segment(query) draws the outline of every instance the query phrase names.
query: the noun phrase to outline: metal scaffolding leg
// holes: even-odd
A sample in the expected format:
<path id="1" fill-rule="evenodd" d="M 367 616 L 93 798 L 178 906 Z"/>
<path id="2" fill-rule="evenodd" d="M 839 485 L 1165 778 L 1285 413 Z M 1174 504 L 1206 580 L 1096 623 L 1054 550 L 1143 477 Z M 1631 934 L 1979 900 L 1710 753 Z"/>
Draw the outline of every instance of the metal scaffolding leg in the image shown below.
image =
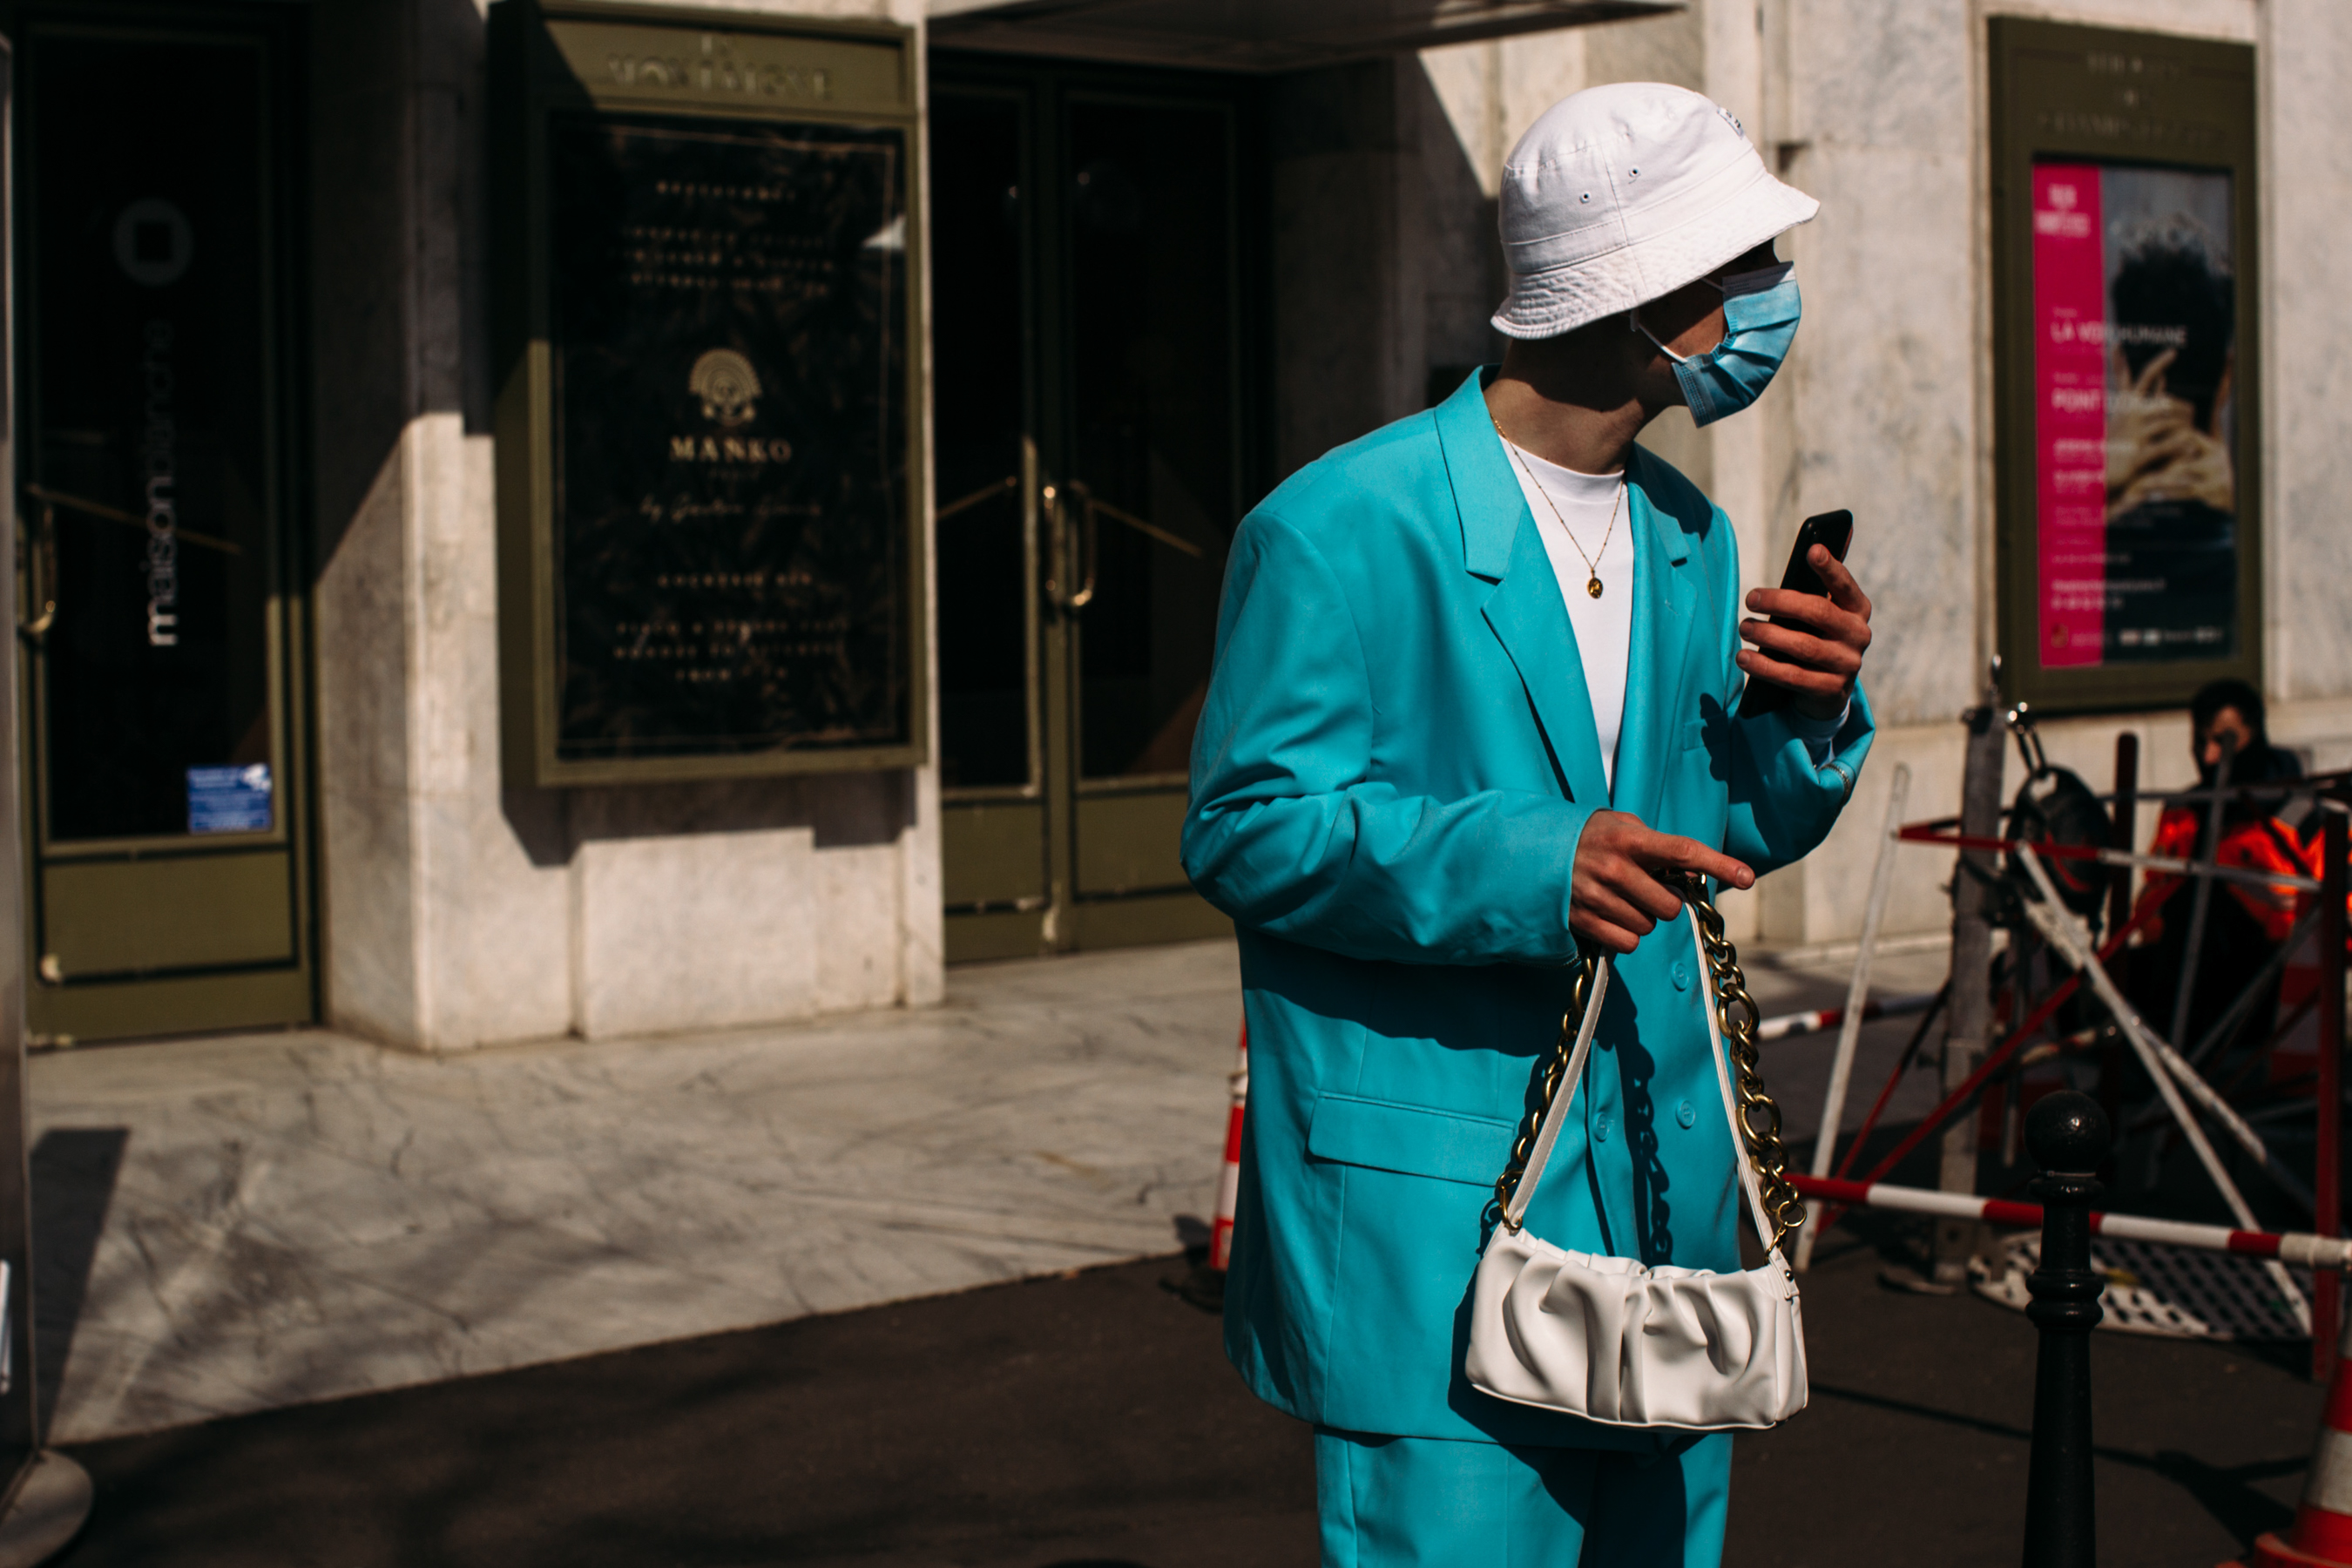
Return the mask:
<path id="1" fill-rule="evenodd" d="M 2342 801 L 2322 798 L 2323 868 L 2317 911 L 2320 967 L 2315 1229 L 2323 1236 L 2341 1235 L 2341 1132 L 2344 1117 L 2341 1069 L 2344 1045 L 2347 830 L 2347 806 Z M 2325 1270 L 2315 1280 L 2314 1377 L 2326 1382 L 2334 1374 L 2337 1324 L 2341 1310 L 2341 1275 Z"/>
<path id="2" fill-rule="evenodd" d="M 2182 1086 L 2193 1082 L 2200 1104 L 2216 1114 L 2259 1157 L 2269 1163 L 2268 1153 L 2258 1136 L 2187 1065 L 2167 1043 L 2156 1037 L 2119 993 L 2078 921 L 2062 906 L 2039 854 L 2028 851 L 2016 857 L 2034 883 L 2041 900 L 2025 902 L 2026 913 L 2046 940 L 2086 977 L 2143 1064 L 2170 1112 L 2242 1229 L 2263 1228 L 2180 1094 Z M 2310 1308 L 2284 1266 L 2272 1259 L 2264 1265 L 2275 1286 L 2307 1328 L 2311 1325 Z"/>
<path id="3" fill-rule="evenodd" d="M 1991 958 L 1990 882 L 1998 873 L 1995 862 L 1987 852 L 1963 850 L 1955 875 L 1951 998 L 1942 1062 L 1942 1084 L 1948 1096 L 1969 1079 L 1987 1048 L 1992 1025 L 1990 975 Z M 1963 773 L 1962 833 L 1979 837 L 1993 837 L 2000 825 L 2006 747 L 1998 686 L 1987 684 L 1979 706 L 1964 716 L 1969 728 Z M 1939 1220 L 1936 1226 L 1933 1270 L 1937 1285 L 1956 1289 L 1965 1286 L 1969 1258 L 1976 1251 L 1982 1226 L 1964 1220 Z M 1942 1191 L 1973 1194 L 1977 1184 L 1977 1131 L 1972 1121 L 1958 1118 L 1942 1135 L 1938 1186 Z"/>
<path id="4" fill-rule="evenodd" d="M 2197 980 L 2212 889 L 2212 878 L 2200 875 L 2192 893 L 2192 906 L 2170 1029 L 2167 1037 L 2175 1040 L 2184 1038 Z M 2221 737 L 2221 761 L 2208 812 L 2208 826 L 2199 858 L 2207 861 L 2218 859 L 2229 780 L 2235 753 L 2234 740 L 2227 734 Z"/>

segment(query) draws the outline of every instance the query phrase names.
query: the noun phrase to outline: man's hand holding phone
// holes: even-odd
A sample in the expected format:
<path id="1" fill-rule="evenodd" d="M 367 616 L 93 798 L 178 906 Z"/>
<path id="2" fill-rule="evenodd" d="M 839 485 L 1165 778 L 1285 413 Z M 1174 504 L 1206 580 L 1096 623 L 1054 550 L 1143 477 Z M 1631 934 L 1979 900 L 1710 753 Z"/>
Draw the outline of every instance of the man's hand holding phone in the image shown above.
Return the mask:
<path id="1" fill-rule="evenodd" d="M 1741 640 L 1756 646 L 1739 650 L 1735 660 L 1751 680 L 1742 713 L 1765 710 L 1786 700 L 1809 718 L 1835 719 L 1848 700 L 1870 640 L 1871 603 L 1839 557 L 1851 535 L 1852 515 L 1839 511 L 1807 520 L 1780 588 L 1749 593 L 1746 605 L 1758 616 L 1739 624 Z M 1756 881 L 1750 868 L 1693 839 L 1656 832 L 1628 813 L 1605 810 L 1592 814 L 1580 837 L 1572 875 L 1570 929 L 1585 948 L 1628 954 L 1657 924 L 1677 916 L 1682 899 L 1666 879 L 1693 872 L 1744 890 Z M 1756 682 L 1784 688 L 1788 696 Z"/>
<path id="2" fill-rule="evenodd" d="M 1815 543 L 1804 557 L 1827 591 L 1826 596 L 1783 588 L 1752 590 L 1745 603 L 1757 618 L 1744 619 L 1738 630 L 1742 640 L 1756 646 L 1738 651 L 1735 662 L 1752 680 L 1766 680 L 1789 689 L 1798 711 L 1816 720 L 1834 719 L 1848 700 L 1871 639 L 1872 605 L 1849 570 L 1823 545 Z"/>

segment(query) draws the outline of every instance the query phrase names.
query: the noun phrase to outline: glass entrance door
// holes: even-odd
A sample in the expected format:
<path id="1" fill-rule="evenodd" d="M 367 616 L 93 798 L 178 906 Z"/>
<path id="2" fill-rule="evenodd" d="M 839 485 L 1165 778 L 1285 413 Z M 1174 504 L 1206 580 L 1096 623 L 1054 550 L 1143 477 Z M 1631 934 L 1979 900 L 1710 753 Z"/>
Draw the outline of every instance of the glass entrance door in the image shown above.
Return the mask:
<path id="1" fill-rule="evenodd" d="M 1243 204 L 1235 184 L 1248 127 L 1242 86 L 1223 78 L 1097 74 L 1065 66 L 949 62 L 934 57 L 931 107 L 940 746 L 949 954 L 951 960 L 1204 937 L 1230 927 L 1187 887 L 1177 856 L 1192 735 L 1206 685 L 1226 548 L 1250 495 Z"/>
<path id="2" fill-rule="evenodd" d="M 24 216 L 16 255 L 25 460 L 20 478 L 19 634 L 24 650 L 32 1026 L 37 1034 L 92 1037 L 308 1020 L 314 1005 L 289 551 L 284 332 L 293 295 L 283 242 L 287 38 L 263 12 L 175 12 L 169 32 L 79 5 L 28 16 L 20 32 L 17 151 Z"/>

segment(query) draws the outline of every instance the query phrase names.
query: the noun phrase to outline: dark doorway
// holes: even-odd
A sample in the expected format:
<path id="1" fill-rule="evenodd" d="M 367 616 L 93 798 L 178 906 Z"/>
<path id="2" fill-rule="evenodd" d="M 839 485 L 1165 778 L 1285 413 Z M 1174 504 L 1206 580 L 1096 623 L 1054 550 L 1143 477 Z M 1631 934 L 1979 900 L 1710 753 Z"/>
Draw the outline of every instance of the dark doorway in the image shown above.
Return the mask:
<path id="1" fill-rule="evenodd" d="M 1250 83 L 1216 75 L 1128 71 L 933 56 L 931 100 L 933 293 L 941 764 L 950 958 L 960 959 L 1185 939 L 1230 929 L 1187 886 L 1176 857 L 1192 734 L 1206 687 L 1225 551 L 1255 482 L 1257 208 L 1244 176 L 1259 164 Z"/>
<path id="2" fill-rule="evenodd" d="M 20 574 L 32 919 L 28 1012 L 37 1034 L 93 1037 L 308 1020 L 314 1012 L 300 691 L 302 638 L 288 522 L 296 514 L 289 337 L 299 290 L 289 210 L 297 148 L 294 8 L 175 8 L 164 28 L 152 12 L 81 5 L 20 11 L 16 145 L 23 218 L 16 250 L 26 559 Z"/>

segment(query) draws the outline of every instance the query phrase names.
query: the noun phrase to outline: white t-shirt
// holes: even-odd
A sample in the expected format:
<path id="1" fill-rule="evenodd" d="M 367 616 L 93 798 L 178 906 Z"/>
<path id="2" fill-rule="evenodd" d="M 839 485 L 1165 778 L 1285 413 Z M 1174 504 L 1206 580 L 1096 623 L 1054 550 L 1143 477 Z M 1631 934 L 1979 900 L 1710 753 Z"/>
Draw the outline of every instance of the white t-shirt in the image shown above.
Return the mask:
<path id="1" fill-rule="evenodd" d="M 1620 504 L 1624 475 L 1591 476 L 1554 464 L 1506 440 L 1507 453 L 1553 566 L 1574 635 L 1591 704 L 1606 784 L 1612 790 L 1630 667 L 1635 552 L 1628 497 Z M 1816 767 L 1828 764 L 1851 705 L 1831 720 L 1810 719 L 1791 709 L 1783 711 L 1788 727 L 1804 740 Z M 1588 584 L 1594 574 L 1602 582 L 1602 595 L 1591 597 Z M 1593 556 L 1591 569 L 1577 545 Z"/>
<path id="2" fill-rule="evenodd" d="M 1612 788 L 1629 673 L 1635 553 L 1622 474 L 1595 477 L 1562 467 L 1507 442 L 1509 459 L 1555 571 L 1575 638 L 1594 717 L 1605 781 Z M 1597 599 L 1590 595 L 1588 582 L 1597 574 L 1604 591 Z"/>

